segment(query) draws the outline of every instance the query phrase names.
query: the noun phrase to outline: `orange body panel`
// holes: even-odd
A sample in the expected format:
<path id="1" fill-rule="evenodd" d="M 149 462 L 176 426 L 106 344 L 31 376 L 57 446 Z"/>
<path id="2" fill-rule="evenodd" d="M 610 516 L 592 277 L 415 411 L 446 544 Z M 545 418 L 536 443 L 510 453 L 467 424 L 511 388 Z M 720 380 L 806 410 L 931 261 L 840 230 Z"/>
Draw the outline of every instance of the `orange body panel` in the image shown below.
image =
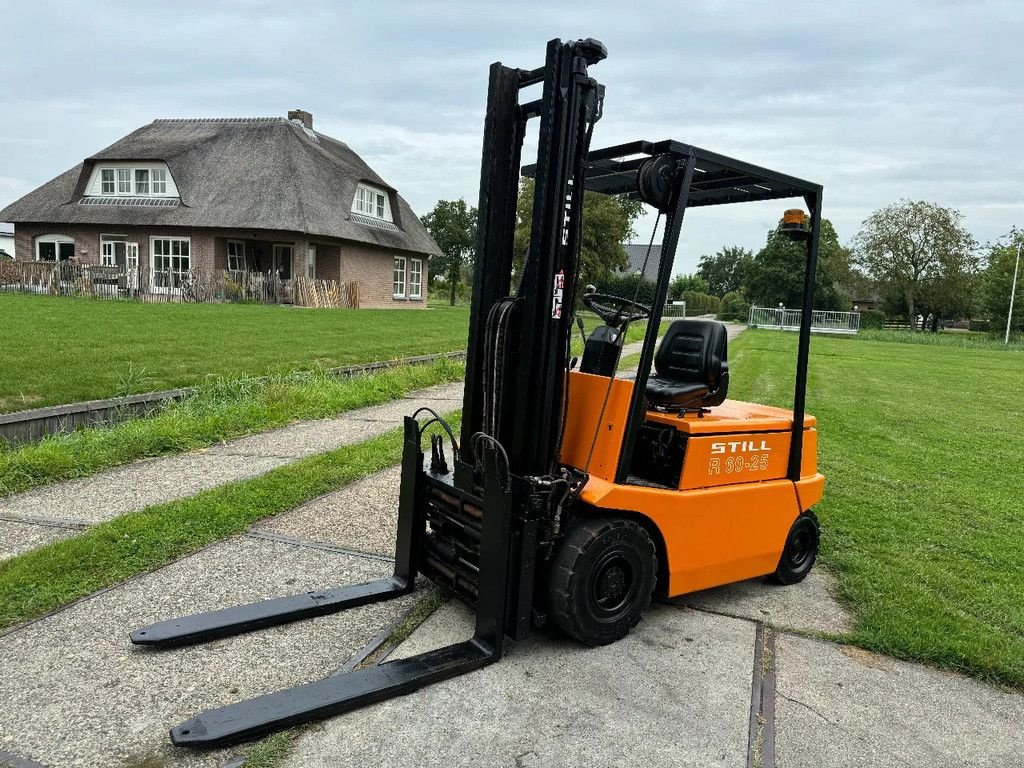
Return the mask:
<path id="1" fill-rule="evenodd" d="M 625 430 L 626 418 L 633 387 L 632 380 L 614 379 L 573 371 L 569 373 L 568 411 L 560 458 L 561 462 L 607 480 L 614 479 Z M 608 399 L 602 416 L 602 407 L 607 393 Z M 602 423 L 598 430 L 598 418 Z"/>
<path id="2" fill-rule="evenodd" d="M 792 413 L 784 409 L 729 400 L 704 415 L 688 414 L 684 417 L 648 410 L 645 420 L 674 427 L 688 436 L 679 490 L 614 483 L 633 385 L 633 381 L 569 372 L 567 420 L 560 460 L 591 475 L 580 498 L 594 508 L 640 513 L 652 522 L 664 539 L 668 576 L 668 593 L 672 596 L 772 573 L 777 565 L 790 527 L 797 516 L 822 499 L 825 478 L 817 473 L 817 435 L 815 417 L 805 416 L 801 479 L 797 484 L 786 478 Z"/>

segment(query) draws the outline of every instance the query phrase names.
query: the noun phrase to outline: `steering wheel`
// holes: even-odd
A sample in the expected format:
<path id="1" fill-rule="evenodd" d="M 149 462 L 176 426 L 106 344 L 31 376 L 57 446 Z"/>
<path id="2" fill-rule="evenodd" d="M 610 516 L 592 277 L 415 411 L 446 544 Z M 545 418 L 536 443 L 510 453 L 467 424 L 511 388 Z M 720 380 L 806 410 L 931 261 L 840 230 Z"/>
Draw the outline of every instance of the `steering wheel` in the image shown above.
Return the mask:
<path id="1" fill-rule="evenodd" d="M 626 324 L 649 318 L 651 314 L 650 307 L 631 300 L 616 296 L 597 293 L 592 291 L 583 294 L 582 301 L 585 306 L 596 314 L 608 325 L 617 329 Z"/>

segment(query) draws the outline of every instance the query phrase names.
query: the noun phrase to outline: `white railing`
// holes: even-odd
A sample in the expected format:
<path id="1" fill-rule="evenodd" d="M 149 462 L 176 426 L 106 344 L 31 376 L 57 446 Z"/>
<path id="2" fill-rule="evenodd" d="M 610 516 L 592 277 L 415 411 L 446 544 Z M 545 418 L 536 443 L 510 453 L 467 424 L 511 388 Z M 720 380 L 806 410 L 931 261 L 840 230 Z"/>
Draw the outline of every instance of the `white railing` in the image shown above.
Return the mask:
<path id="1" fill-rule="evenodd" d="M 799 331 L 801 320 L 801 310 L 782 307 L 763 307 L 751 306 L 747 324 L 752 327 L 790 331 Z M 813 310 L 811 328 L 812 332 L 843 334 L 855 334 L 859 331 L 860 312 L 848 312 L 821 310 Z"/>
<path id="2" fill-rule="evenodd" d="M 685 318 L 687 316 L 686 311 L 687 306 L 685 301 L 672 301 L 665 304 L 663 312 L 663 317 Z"/>

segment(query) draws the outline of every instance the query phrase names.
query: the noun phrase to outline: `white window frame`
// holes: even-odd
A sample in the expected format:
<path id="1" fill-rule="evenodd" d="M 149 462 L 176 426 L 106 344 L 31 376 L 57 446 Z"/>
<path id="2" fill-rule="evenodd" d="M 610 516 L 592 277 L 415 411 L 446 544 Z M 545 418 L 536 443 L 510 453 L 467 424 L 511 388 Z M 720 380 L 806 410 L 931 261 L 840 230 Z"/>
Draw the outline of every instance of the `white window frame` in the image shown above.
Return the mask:
<path id="1" fill-rule="evenodd" d="M 161 258 L 173 259 L 179 258 L 179 270 L 172 269 L 167 271 L 181 275 L 191 270 L 191 237 L 183 237 L 151 236 L 149 246 L 150 290 L 155 293 L 181 293 L 181 286 L 157 286 L 155 282 L 157 271 L 164 272 L 156 268 L 156 260 L 157 256 L 155 242 L 160 241 L 187 243 L 188 254 L 184 255 L 161 254 Z M 180 269 L 180 261 L 183 257 L 188 259 L 188 267 L 184 270 Z"/>
<path id="2" fill-rule="evenodd" d="M 115 168 L 117 196 L 133 196 L 133 188 L 134 168 Z M 124 191 L 123 186 L 125 183 L 127 186 L 127 191 Z"/>
<path id="3" fill-rule="evenodd" d="M 307 252 L 307 274 L 310 279 L 316 279 L 316 263 L 317 249 L 316 244 L 309 244 Z"/>
<path id="4" fill-rule="evenodd" d="M 149 196 L 151 193 L 151 170 L 148 168 L 132 168 L 134 188 L 134 194 L 137 196 L 142 195 Z M 140 191 L 140 185 L 145 185 L 145 192 Z M 140 174 L 145 174 L 145 180 L 140 180 Z"/>
<path id="5" fill-rule="evenodd" d="M 150 173 L 151 195 L 158 196 L 167 194 L 167 168 L 151 168 Z M 159 184 L 159 191 L 157 188 Z"/>
<path id="6" fill-rule="evenodd" d="M 116 243 L 123 243 L 126 248 L 126 267 L 127 265 L 127 251 L 128 239 L 127 235 L 113 233 L 100 234 L 100 265 L 109 267 L 116 266 Z"/>
<path id="7" fill-rule="evenodd" d="M 60 254 L 60 248 L 61 244 L 71 244 L 73 247 L 75 242 L 73 238 L 65 235 L 55 234 L 46 234 L 35 238 L 35 260 L 40 262 L 44 261 L 41 257 L 40 246 L 43 243 L 54 243 L 54 253 L 55 257 L 54 261 L 45 260 L 44 263 L 61 263 Z"/>
<path id="8" fill-rule="evenodd" d="M 226 248 L 227 256 L 227 270 L 233 272 L 242 272 L 247 271 L 247 255 L 244 241 L 238 240 L 228 240 Z M 240 253 L 232 254 L 232 247 L 235 246 L 240 249 Z M 241 267 L 237 266 L 237 259 L 241 258 Z M 232 260 L 236 260 L 236 266 L 232 267 Z"/>
<path id="9" fill-rule="evenodd" d="M 414 300 L 418 300 L 422 299 L 422 259 L 418 259 L 414 258 L 409 261 L 408 284 L 408 297 Z"/>
<path id="10" fill-rule="evenodd" d="M 402 299 L 406 298 L 406 271 L 407 261 L 404 256 L 395 256 L 393 270 L 393 298 L 398 299 Z"/>
<path id="11" fill-rule="evenodd" d="M 122 167 L 118 166 L 99 167 L 100 195 L 124 197 L 126 196 L 163 197 L 167 196 L 169 173 L 167 167 L 139 166 Z M 145 180 L 138 179 L 139 174 L 145 174 Z M 109 175 L 111 179 L 105 180 L 104 175 Z M 144 187 L 146 191 L 139 191 L 140 187 Z"/>
<path id="12" fill-rule="evenodd" d="M 358 184 L 353 202 L 352 211 L 358 214 L 390 222 L 393 220 L 389 196 L 384 190 L 364 184 Z"/>

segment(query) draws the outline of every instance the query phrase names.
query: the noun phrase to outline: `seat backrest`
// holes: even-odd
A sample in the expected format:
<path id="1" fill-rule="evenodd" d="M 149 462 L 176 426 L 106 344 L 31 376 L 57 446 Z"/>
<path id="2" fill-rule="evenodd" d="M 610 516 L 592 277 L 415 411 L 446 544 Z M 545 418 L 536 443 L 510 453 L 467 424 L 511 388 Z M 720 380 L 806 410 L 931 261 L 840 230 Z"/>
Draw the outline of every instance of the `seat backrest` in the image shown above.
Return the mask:
<path id="1" fill-rule="evenodd" d="M 727 345 L 727 335 L 725 325 L 714 320 L 684 319 L 673 322 L 669 327 L 655 356 L 654 365 L 658 376 L 685 383 L 697 383 L 706 385 L 711 394 L 728 380 Z"/>

